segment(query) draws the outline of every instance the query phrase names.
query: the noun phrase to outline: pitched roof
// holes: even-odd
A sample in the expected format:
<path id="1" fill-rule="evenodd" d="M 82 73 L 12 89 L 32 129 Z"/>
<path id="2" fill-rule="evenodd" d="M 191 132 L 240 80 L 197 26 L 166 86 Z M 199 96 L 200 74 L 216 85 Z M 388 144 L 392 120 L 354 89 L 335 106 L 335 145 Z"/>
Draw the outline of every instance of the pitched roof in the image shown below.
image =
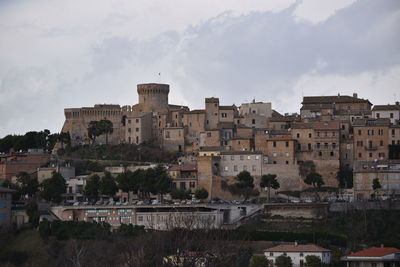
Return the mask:
<path id="1" fill-rule="evenodd" d="M 186 164 L 182 164 L 184 165 L 174 165 L 168 170 L 171 171 L 197 171 L 197 169 L 196 165 Z"/>
<path id="2" fill-rule="evenodd" d="M 396 110 L 400 110 L 400 106 L 399 104 L 393 105 L 389 105 L 389 104 L 387 105 L 376 105 L 371 109 L 374 111 L 385 111 Z"/>
<path id="3" fill-rule="evenodd" d="M 309 244 L 305 245 L 280 245 L 264 250 L 267 252 L 330 252 L 331 250 L 326 249 L 313 244 Z"/>
<path id="4" fill-rule="evenodd" d="M 303 100 L 302 104 L 317 104 L 342 103 L 367 103 L 372 104 L 366 99 L 361 99 L 357 97 L 349 96 L 343 95 L 345 96 L 338 95 L 336 96 L 307 96 L 303 98 Z"/>
<path id="5" fill-rule="evenodd" d="M 347 255 L 347 257 L 381 257 L 389 254 L 396 253 L 400 253 L 400 249 L 399 249 L 392 247 L 373 247 Z"/>

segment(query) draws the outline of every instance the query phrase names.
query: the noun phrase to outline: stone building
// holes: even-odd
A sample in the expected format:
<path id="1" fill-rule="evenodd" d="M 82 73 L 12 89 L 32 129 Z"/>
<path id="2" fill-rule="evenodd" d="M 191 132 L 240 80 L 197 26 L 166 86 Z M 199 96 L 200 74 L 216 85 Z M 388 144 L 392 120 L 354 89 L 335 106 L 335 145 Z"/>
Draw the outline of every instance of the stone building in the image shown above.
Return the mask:
<path id="1" fill-rule="evenodd" d="M 17 191 L 8 188 L 2 187 L 0 185 L 0 232 L 8 230 L 8 229 L 11 225 L 12 220 L 11 215 L 11 210 L 12 194 Z"/>
<path id="2" fill-rule="evenodd" d="M 390 119 L 356 119 L 353 124 L 354 130 L 354 156 L 355 160 L 383 160 L 388 158 L 389 131 L 390 123 Z"/>
<path id="3" fill-rule="evenodd" d="M 356 161 L 354 167 L 354 176 L 353 180 L 354 186 L 354 196 L 356 200 L 368 199 L 375 193 L 372 186 L 374 178 L 378 178 L 380 183 L 382 187 L 376 191 L 377 196 L 389 197 L 400 193 L 400 160 L 382 160 L 372 161 Z"/>
<path id="4" fill-rule="evenodd" d="M 191 190 L 193 193 L 197 188 L 198 181 L 197 178 L 197 166 L 192 164 L 184 164 L 180 165 L 174 165 L 170 167 L 167 171 L 173 181 L 172 188 L 188 190 Z"/>
<path id="5" fill-rule="evenodd" d="M 9 180 L 20 172 L 26 172 L 30 174 L 36 172 L 38 168 L 46 165 L 49 161 L 50 155 L 42 151 L 38 151 L 28 150 L 28 153 L 18 153 L 14 152 L 0 157 L 0 181 L 3 179 L 7 179 Z"/>
<path id="6" fill-rule="evenodd" d="M 396 101 L 395 105 L 389 105 L 391 104 L 385 105 L 375 105 L 372 110 L 372 117 L 377 119 L 382 118 L 389 118 L 392 124 L 397 124 L 400 119 L 400 103 Z"/>

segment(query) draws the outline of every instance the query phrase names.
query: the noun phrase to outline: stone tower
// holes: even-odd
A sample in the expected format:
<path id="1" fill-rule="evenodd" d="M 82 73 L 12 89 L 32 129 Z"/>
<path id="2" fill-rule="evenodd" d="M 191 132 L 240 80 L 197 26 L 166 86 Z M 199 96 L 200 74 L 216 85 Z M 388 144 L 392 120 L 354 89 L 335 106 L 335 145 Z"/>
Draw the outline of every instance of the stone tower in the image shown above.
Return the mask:
<path id="1" fill-rule="evenodd" d="M 169 85 L 165 84 L 147 83 L 149 84 L 138 84 L 137 89 L 140 107 L 141 112 L 149 112 L 164 113 L 168 111 L 168 103 Z"/>

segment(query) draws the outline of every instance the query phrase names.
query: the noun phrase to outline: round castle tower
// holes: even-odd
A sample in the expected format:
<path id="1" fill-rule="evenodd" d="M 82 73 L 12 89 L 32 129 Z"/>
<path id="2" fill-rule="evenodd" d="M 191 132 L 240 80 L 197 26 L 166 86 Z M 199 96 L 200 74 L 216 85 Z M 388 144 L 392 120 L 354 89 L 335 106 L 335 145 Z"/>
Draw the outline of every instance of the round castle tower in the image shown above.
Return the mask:
<path id="1" fill-rule="evenodd" d="M 165 84 L 147 83 L 149 84 L 137 84 L 137 91 L 140 105 L 143 112 L 157 112 L 162 113 L 168 111 L 168 103 L 169 85 Z"/>

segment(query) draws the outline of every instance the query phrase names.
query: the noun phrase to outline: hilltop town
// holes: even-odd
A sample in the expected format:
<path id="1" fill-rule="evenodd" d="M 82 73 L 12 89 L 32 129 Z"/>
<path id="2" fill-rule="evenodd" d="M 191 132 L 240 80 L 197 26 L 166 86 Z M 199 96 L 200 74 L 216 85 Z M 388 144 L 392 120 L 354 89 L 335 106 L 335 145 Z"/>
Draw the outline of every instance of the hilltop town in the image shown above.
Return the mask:
<path id="1" fill-rule="evenodd" d="M 97 104 L 92 107 L 68 108 L 64 109 L 65 121 L 60 133 L 51 134 L 48 130 L 28 133 L 24 136 L 7 136 L 1 140 L 0 178 L 2 182 L 1 229 L 6 230 L 36 226 L 44 239 L 63 236 L 69 240 L 94 238 L 91 233 L 101 236 L 108 235 L 117 243 L 122 240 L 120 234 L 144 238 L 148 241 L 161 238 L 169 243 L 172 237 L 160 236 L 157 231 L 166 231 L 172 234 L 179 228 L 179 235 L 203 230 L 201 239 L 188 239 L 182 255 L 173 254 L 167 249 L 155 257 L 162 261 L 175 261 L 177 257 L 196 261 L 222 259 L 226 255 L 232 258 L 243 247 L 234 245 L 228 248 L 220 245 L 229 242 L 217 230 L 234 233 L 234 240 L 250 239 L 251 249 L 262 255 L 258 260 L 272 262 L 278 267 L 279 257 L 291 257 L 295 266 L 302 266 L 308 256 L 319 258 L 319 264 L 333 264 L 357 262 L 361 259 L 348 252 L 381 243 L 398 245 L 395 222 L 400 208 L 400 102 L 384 105 L 374 105 L 370 100 L 361 98 L 357 95 L 304 96 L 299 113 L 281 114 L 274 110 L 272 103 L 254 101 L 239 105 L 222 105 L 219 98 L 205 98 L 204 109 L 191 110 L 188 106 L 169 104 L 170 85 L 152 83 L 137 85 L 139 103 L 132 106 Z M 367 256 L 376 252 L 382 257 L 395 257 L 400 251 L 383 247 L 362 251 Z M 200 249 L 190 254 L 190 248 L 202 241 L 209 250 Z M 278 246 L 258 247 L 261 241 L 284 242 Z M 332 250 L 345 257 L 333 259 Z M 388 225 L 379 231 L 374 228 L 377 224 Z M 71 253 L 67 241 L 64 245 L 65 253 Z M 320 245 L 297 244 L 297 240 Z M 363 213 L 364 223 L 357 227 Z M 208 243 L 215 238 L 221 243 Z M 178 252 L 182 247 L 176 243 Z M 352 231 L 359 226 L 361 231 Z"/>

